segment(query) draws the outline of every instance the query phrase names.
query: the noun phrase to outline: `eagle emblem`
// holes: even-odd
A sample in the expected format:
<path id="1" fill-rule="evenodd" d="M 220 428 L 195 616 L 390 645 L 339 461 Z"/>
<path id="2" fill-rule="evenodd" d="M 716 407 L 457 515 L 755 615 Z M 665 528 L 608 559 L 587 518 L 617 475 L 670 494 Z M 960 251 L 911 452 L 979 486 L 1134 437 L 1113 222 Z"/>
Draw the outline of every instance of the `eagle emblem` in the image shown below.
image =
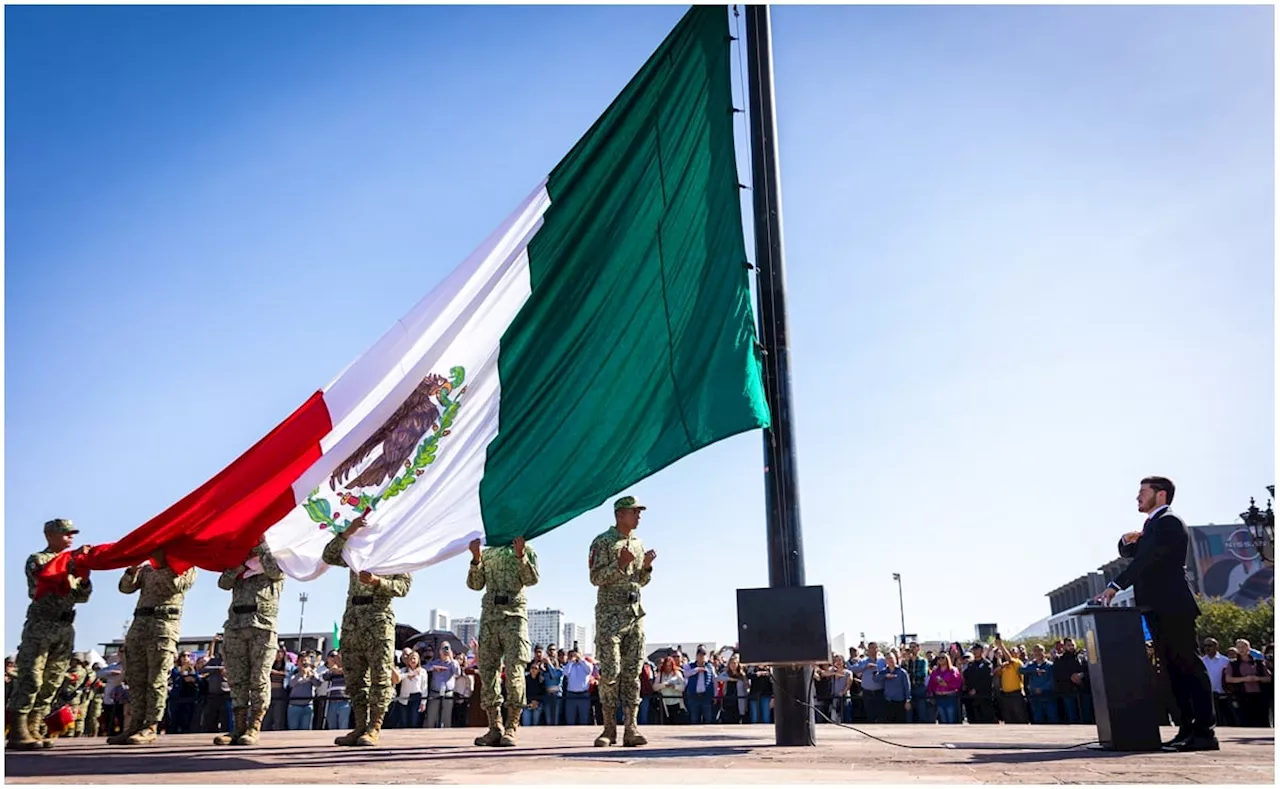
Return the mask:
<path id="1" fill-rule="evenodd" d="M 328 493 L 317 487 L 303 504 L 309 516 L 321 528 L 340 533 L 358 516 L 376 510 L 379 504 L 393 498 L 413 484 L 435 460 L 440 441 L 448 436 L 466 391 L 464 367 L 453 367 L 448 378 L 434 373 L 426 376 L 391 416 L 364 442 L 335 468 L 328 480 Z M 351 507 L 350 511 L 344 514 L 342 507 Z"/>

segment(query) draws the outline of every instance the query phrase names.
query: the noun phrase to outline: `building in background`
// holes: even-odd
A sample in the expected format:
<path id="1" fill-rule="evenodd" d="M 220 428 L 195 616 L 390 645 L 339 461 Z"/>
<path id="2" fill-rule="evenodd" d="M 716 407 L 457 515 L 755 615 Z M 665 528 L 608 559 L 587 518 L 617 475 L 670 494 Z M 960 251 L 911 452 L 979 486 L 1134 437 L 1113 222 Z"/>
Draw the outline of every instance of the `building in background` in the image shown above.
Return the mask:
<path id="1" fill-rule="evenodd" d="M 984 624 L 975 624 L 975 642 L 984 644 L 994 640 L 999 630 L 998 625 L 994 623 L 988 623 Z"/>
<path id="2" fill-rule="evenodd" d="M 580 650 L 587 648 L 587 628 L 583 625 L 570 622 L 564 624 L 562 635 L 559 645 L 567 650 L 577 642 Z"/>
<path id="3" fill-rule="evenodd" d="M 1191 549 L 1188 564 L 1190 577 L 1196 590 L 1205 597 L 1221 598 L 1244 607 L 1252 607 L 1262 600 L 1274 597 L 1274 568 L 1263 562 L 1248 530 L 1243 524 L 1211 525 L 1191 527 L 1190 532 Z"/>
<path id="4" fill-rule="evenodd" d="M 277 643 L 284 645 L 287 651 L 296 654 L 299 650 L 299 643 L 302 650 L 312 650 L 323 653 L 332 647 L 334 631 L 318 631 L 291 634 L 281 633 L 277 635 Z M 177 642 L 177 650 L 191 652 L 194 660 L 208 654 L 213 640 L 213 635 L 199 635 L 195 636 L 181 635 Z M 109 658 L 118 653 L 124 642 L 123 638 L 110 641 L 100 643 L 100 651 L 103 656 Z"/>
<path id="5" fill-rule="evenodd" d="M 469 649 L 472 641 L 478 641 L 479 629 L 479 621 L 476 617 L 459 617 L 452 620 L 452 631 Z"/>
<path id="6" fill-rule="evenodd" d="M 426 630 L 436 630 L 451 631 L 449 613 L 446 611 L 435 609 L 430 610 L 430 620 Z"/>
<path id="7" fill-rule="evenodd" d="M 550 643 L 557 643 L 563 631 L 562 627 L 563 611 L 547 608 L 528 610 L 529 637 L 531 646 L 545 646 Z"/>

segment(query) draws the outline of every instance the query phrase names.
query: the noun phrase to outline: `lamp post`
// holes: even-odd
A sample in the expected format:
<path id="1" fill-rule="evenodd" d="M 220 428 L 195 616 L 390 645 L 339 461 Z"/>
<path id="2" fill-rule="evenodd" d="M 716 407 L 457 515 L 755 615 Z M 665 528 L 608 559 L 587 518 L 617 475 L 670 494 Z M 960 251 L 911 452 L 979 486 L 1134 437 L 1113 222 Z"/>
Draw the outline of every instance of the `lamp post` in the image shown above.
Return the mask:
<path id="1" fill-rule="evenodd" d="M 302 644 L 304 628 L 305 606 L 309 598 L 307 593 L 304 592 L 299 594 L 299 599 L 301 606 L 297 651 L 300 656 L 302 652 Z"/>
<path id="2" fill-rule="evenodd" d="M 891 575 L 897 583 L 899 588 L 900 610 L 900 620 L 901 628 L 898 641 L 905 644 L 905 618 L 903 600 L 901 574 L 896 572 Z"/>
<path id="3" fill-rule="evenodd" d="M 1264 563 L 1274 566 L 1274 530 L 1275 518 L 1271 498 L 1267 502 L 1265 511 L 1259 509 L 1251 496 L 1249 509 L 1244 512 L 1240 516 L 1247 528 L 1260 557 Z M 1274 497 L 1275 493 L 1275 485 L 1267 486 L 1270 497 Z"/>

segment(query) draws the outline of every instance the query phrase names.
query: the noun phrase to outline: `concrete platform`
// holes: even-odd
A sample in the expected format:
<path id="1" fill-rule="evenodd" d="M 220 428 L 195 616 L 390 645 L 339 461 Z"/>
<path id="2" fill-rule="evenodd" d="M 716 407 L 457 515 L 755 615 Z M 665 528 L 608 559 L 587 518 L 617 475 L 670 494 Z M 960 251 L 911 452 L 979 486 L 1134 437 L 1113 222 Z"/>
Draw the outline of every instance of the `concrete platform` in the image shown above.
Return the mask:
<path id="1" fill-rule="evenodd" d="M 267 732 L 259 747 L 215 747 L 209 735 L 169 735 L 153 746 L 108 747 L 103 740 L 67 739 L 48 751 L 5 753 L 6 783 L 291 784 L 342 783 L 431 784 L 570 784 L 853 783 L 973 783 L 1274 784 L 1274 730 L 1270 729 L 1220 729 L 1221 751 L 1208 753 L 1115 754 L 1071 747 L 1095 737 L 1093 726 L 941 726 L 884 725 L 859 727 L 869 734 L 914 748 L 905 748 L 879 742 L 851 730 L 819 725 L 816 748 L 775 748 L 772 726 L 647 727 L 648 747 L 596 749 L 589 746 L 597 731 L 587 727 L 538 727 L 521 730 L 521 746 L 513 749 L 477 748 L 471 742 L 482 730 L 387 730 L 379 748 L 334 747 L 331 732 Z"/>

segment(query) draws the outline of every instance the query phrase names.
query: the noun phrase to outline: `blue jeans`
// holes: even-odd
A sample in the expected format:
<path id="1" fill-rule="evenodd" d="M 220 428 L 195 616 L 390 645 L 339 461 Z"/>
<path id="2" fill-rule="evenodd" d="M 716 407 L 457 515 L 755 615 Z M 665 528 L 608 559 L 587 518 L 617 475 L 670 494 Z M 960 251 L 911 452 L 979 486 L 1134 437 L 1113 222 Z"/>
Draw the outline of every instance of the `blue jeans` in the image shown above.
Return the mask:
<path id="1" fill-rule="evenodd" d="M 927 697 L 922 689 L 918 693 L 913 691 L 911 698 L 912 706 L 910 717 L 910 721 L 914 723 L 934 723 L 936 720 L 936 712 L 932 705 L 932 700 Z"/>
<path id="2" fill-rule="evenodd" d="M 707 724 L 712 723 L 713 704 L 711 699 L 707 698 L 701 698 L 695 695 L 689 695 L 686 699 L 686 707 L 689 713 L 690 724 Z"/>
<path id="3" fill-rule="evenodd" d="M 753 724 L 761 723 L 768 724 L 773 722 L 771 704 L 772 696 L 762 696 L 750 699 L 749 704 L 750 719 Z"/>
<path id="4" fill-rule="evenodd" d="M 530 708 L 526 707 L 521 714 L 521 724 L 526 727 L 540 724 L 544 716 L 544 712 L 543 699 L 538 699 L 539 705 L 537 708 Z"/>
<path id="5" fill-rule="evenodd" d="M 331 730 L 344 730 L 350 728 L 351 709 L 349 699 L 329 698 L 326 707 L 326 727 Z"/>
<path id="6" fill-rule="evenodd" d="M 655 696 L 641 697 L 637 710 L 637 725 L 648 725 L 651 710 Z"/>
<path id="7" fill-rule="evenodd" d="M 415 693 L 410 695 L 408 703 L 403 705 L 393 698 L 391 705 L 392 714 L 391 719 L 391 728 L 420 728 L 422 724 L 422 713 L 420 712 L 422 697 L 420 693 Z"/>
<path id="8" fill-rule="evenodd" d="M 939 723 L 946 724 L 959 724 L 959 700 L 957 696 L 937 696 L 935 701 Z"/>
<path id="9" fill-rule="evenodd" d="M 563 699 L 560 694 L 544 696 L 544 725 L 560 725 L 563 712 Z"/>
<path id="10" fill-rule="evenodd" d="M 291 703 L 288 708 L 287 716 L 288 726 L 288 730 L 310 730 L 314 711 L 310 700 L 305 704 L 297 704 Z"/>
<path id="11" fill-rule="evenodd" d="M 590 699 L 587 693 L 574 694 L 569 692 L 564 701 L 566 725 L 590 725 Z"/>
<path id="12" fill-rule="evenodd" d="M 1056 700 L 1052 694 L 1030 695 L 1029 701 L 1032 723 L 1043 723 L 1056 724 L 1058 721 Z"/>

